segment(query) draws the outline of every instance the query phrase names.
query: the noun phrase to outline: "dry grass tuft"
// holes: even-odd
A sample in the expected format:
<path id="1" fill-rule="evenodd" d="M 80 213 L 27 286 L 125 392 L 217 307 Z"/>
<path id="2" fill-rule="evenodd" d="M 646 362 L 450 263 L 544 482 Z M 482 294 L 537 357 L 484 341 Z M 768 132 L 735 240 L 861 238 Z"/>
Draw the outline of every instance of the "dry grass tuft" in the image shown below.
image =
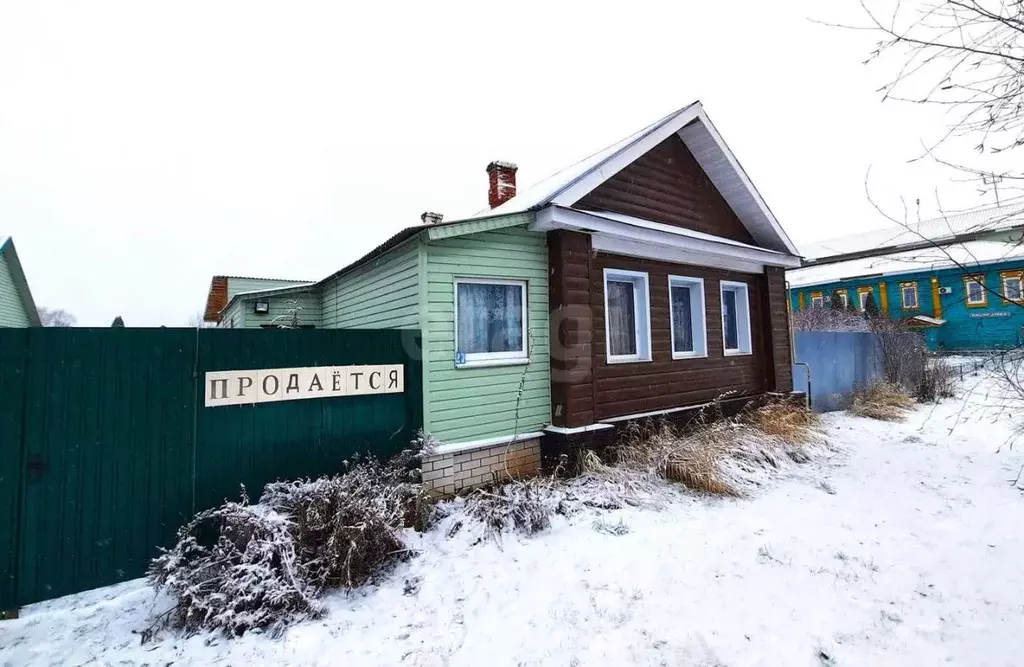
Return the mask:
<path id="1" fill-rule="evenodd" d="M 792 444 L 808 444 L 817 440 L 819 435 L 818 429 L 820 418 L 804 406 L 785 401 L 774 401 L 750 412 L 747 417 L 748 423 L 767 435 Z"/>
<path id="2" fill-rule="evenodd" d="M 883 382 L 879 382 L 854 397 L 850 412 L 856 415 L 884 421 L 902 421 L 915 404 L 914 398 L 899 385 Z"/>
<path id="3" fill-rule="evenodd" d="M 765 472 L 779 468 L 788 460 L 799 464 L 811 459 L 804 445 L 820 440 L 817 417 L 801 406 L 783 402 L 773 402 L 730 419 L 722 419 L 720 413 L 714 410 L 698 419 L 694 425 L 682 432 L 665 423 L 634 424 L 625 439 L 615 450 L 616 465 L 613 469 L 659 477 L 680 483 L 693 491 L 726 496 L 740 496 L 749 487 L 758 485 Z"/>

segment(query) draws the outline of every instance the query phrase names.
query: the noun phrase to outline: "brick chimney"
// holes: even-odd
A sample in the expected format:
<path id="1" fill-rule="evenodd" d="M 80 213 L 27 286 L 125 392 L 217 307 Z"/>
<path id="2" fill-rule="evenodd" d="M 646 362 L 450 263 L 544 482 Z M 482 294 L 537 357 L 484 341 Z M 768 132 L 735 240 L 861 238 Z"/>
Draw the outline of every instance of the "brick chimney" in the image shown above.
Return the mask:
<path id="1" fill-rule="evenodd" d="M 439 213 L 427 211 L 421 214 L 421 220 L 424 225 L 431 225 L 440 224 L 443 219 L 443 215 Z"/>
<path id="2" fill-rule="evenodd" d="M 490 208 L 495 208 L 515 196 L 516 192 L 516 183 L 515 176 L 518 166 L 510 162 L 494 161 L 489 164 L 486 170 L 489 176 L 489 182 L 488 199 Z"/>

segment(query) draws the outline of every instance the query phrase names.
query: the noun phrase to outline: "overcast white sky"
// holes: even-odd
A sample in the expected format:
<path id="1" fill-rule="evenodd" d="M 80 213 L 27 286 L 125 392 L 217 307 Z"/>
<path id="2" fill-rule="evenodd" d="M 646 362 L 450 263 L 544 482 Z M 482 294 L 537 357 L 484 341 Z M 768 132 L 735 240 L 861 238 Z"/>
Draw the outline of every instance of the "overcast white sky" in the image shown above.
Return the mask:
<path id="1" fill-rule="evenodd" d="M 106 326 L 119 313 L 129 326 L 179 326 L 202 307 L 212 274 L 318 279 L 333 272 L 431 209 L 453 219 L 486 206 L 486 164 L 493 159 L 515 161 L 522 187 L 698 98 L 796 244 L 885 225 L 864 196 L 864 178 L 870 166 L 873 191 L 884 204 L 898 211 L 900 195 L 920 199 L 924 218 L 935 213 L 936 186 L 946 207 L 991 203 L 932 165 L 906 162 L 920 153 L 921 139 L 941 133 L 943 120 L 936 110 L 881 103 L 875 89 L 885 81 L 885 69 L 862 66 L 873 40 L 869 34 L 818 26 L 807 19 L 858 20 L 856 0 L 617 2 L 382 3 L 213 1 L 56 3 L 0 0 L 0 234 L 13 234 L 37 304 L 70 309 L 83 325 Z"/>

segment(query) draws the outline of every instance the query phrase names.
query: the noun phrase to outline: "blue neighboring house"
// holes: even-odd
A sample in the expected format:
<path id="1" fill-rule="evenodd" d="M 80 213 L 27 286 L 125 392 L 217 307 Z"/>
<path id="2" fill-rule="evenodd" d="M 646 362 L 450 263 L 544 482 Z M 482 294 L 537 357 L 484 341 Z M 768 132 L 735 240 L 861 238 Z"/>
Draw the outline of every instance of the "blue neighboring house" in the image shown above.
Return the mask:
<path id="1" fill-rule="evenodd" d="M 940 351 L 1001 349 L 1024 345 L 1024 199 L 1009 204 L 964 212 L 922 222 L 838 238 L 803 248 L 805 266 L 787 272 L 790 307 L 795 311 L 831 305 L 834 293 L 840 301 L 862 311 L 870 293 L 880 311 L 890 318 L 903 320 L 922 329 L 930 349 Z"/>

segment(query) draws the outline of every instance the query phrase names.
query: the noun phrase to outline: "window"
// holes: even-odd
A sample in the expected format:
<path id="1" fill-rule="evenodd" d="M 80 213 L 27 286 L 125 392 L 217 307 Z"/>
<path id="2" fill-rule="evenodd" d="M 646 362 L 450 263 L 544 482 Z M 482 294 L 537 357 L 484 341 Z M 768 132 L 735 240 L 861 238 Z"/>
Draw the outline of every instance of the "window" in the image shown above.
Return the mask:
<path id="1" fill-rule="evenodd" d="M 838 296 L 844 310 L 849 310 L 849 298 L 847 290 L 843 289 L 844 290 L 837 290 Z"/>
<path id="2" fill-rule="evenodd" d="M 611 269 L 604 269 L 605 325 L 607 361 L 611 363 L 650 361 L 650 334 L 648 277 L 646 273 Z"/>
<path id="3" fill-rule="evenodd" d="M 824 308 L 824 296 L 822 292 L 811 292 L 811 308 Z"/>
<path id="4" fill-rule="evenodd" d="M 1003 299 L 1006 301 L 1020 301 L 1024 300 L 1024 289 L 1022 289 L 1022 271 L 1014 272 L 1002 272 L 1001 277 Z"/>
<path id="5" fill-rule="evenodd" d="M 744 283 L 721 281 L 721 301 L 722 307 L 724 351 L 726 355 L 751 354 L 751 338 L 749 309 L 748 286 Z"/>
<path id="6" fill-rule="evenodd" d="M 982 276 L 964 277 L 964 285 L 966 305 L 969 307 L 981 307 L 987 305 L 987 297 Z"/>
<path id="7" fill-rule="evenodd" d="M 862 312 L 866 310 L 868 299 L 872 292 L 872 288 L 868 287 L 862 287 L 857 289 L 858 297 L 859 308 Z"/>
<path id="8" fill-rule="evenodd" d="M 905 309 L 916 309 L 919 307 L 917 282 L 905 282 L 900 284 L 902 308 Z"/>
<path id="9" fill-rule="evenodd" d="M 526 281 L 488 279 L 455 279 L 455 337 L 456 365 L 461 366 L 510 364 L 528 362 L 528 355 L 526 335 L 527 320 Z"/>
<path id="10" fill-rule="evenodd" d="M 669 285 L 671 341 L 673 359 L 706 357 L 706 332 L 704 290 L 703 279 L 675 276 L 669 276 L 668 281 Z"/>

